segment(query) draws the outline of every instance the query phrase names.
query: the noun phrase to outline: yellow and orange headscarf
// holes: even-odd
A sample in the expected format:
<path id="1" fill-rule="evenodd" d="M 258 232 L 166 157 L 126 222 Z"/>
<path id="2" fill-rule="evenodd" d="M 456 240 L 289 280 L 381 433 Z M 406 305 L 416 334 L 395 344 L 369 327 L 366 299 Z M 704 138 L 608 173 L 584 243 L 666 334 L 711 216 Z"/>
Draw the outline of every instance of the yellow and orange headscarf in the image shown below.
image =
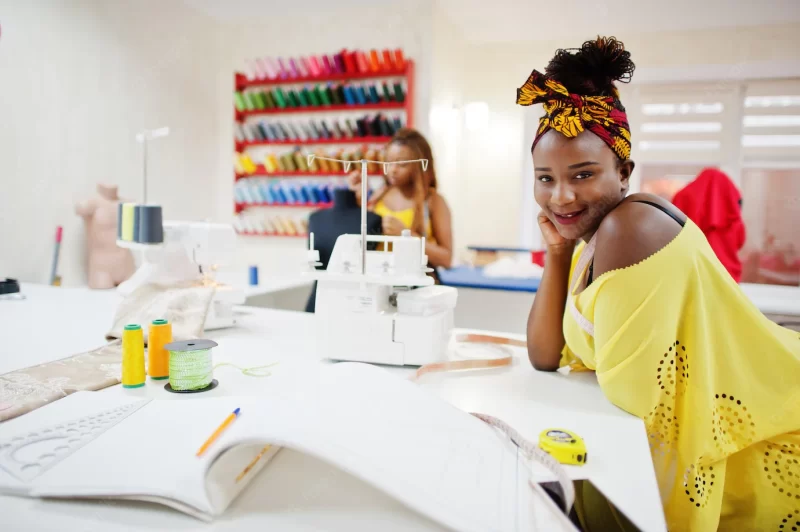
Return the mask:
<path id="1" fill-rule="evenodd" d="M 589 130 L 601 138 L 615 153 L 622 160 L 629 159 L 631 151 L 631 137 L 627 116 L 619 100 L 619 94 L 615 87 L 611 96 L 585 96 L 569 93 L 565 86 L 534 69 L 524 85 L 517 90 L 517 104 L 525 106 L 542 103 L 546 114 L 541 118 L 533 147 L 547 130 L 554 129 L 569 139 L 575 137 L 584 130 Z"/>

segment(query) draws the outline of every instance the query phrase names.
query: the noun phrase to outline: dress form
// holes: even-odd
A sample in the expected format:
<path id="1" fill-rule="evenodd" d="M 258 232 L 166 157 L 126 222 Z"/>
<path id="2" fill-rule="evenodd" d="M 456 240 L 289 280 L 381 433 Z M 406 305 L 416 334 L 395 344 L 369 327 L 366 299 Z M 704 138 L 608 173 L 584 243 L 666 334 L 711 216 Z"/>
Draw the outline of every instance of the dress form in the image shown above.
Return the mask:
<path id="1" fill-rule="evenodd" d="M 94 289 L 108 289 L 113 288 L 129 278 L 135 272 L 135 263 L 130 250 L 116 246 L 118 205 L 120 201 L 116 185 L 97 184 L 97 196 L 78 203 L 75 208 L 77 214 L 83 218 L 86 232 L 87 246 L 88 286 Z"/>

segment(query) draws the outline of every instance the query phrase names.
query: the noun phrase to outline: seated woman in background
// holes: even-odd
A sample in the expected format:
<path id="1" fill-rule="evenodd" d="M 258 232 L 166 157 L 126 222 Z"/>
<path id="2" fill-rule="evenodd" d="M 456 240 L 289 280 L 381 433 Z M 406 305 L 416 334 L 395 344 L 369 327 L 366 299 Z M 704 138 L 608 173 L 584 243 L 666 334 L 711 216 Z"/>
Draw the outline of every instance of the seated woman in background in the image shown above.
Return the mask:
<path id="1" fill-rule="evenodd" d="M 452 237 L 451 216 L 449 208 L 441 195 L 437 194 L 433 155 L 429 144 L 422 134 L 411 128 L 401 128 L 386 146 L 385 160 L 389 162 L 422 159 L 428 159 L 427 171 L 423 172 L 421 163 L 396 164 L 388 165 L 388 173 L 386 177 L 386 185 L 370 203 L 370 209 L 382 217 L 383 234 L 389 236 L 400 236 L 403 230 L 410 229 L 413 236 L 426 237 L 426 251 L 431 267 L 440 267 L 449 268 L 452 261 Z M 361 178 L 360 171 L 353 171 L 348 178 L 349 186 L 360 197 Z"/>
<path id="2" fill-rule="evenodd" d="M 683 531 L 800 529 L 800 335 L 768 320 L 748 299 L 718 259 L 699 227 L 666 200 L 646 194 L 627 195 L 632 170 L 630 129 L 614 80 L 628 81 L 635 67 L 622 43 L 612 38 L 597 38 L 576 50 L 559 50 L 543 74 L 534 71 L 517 94 L 518 105 L 545 104 L 532 150 L 535 175 L 534 197 L 542 210 L 538 220 L 547 248 L 544 274 L 529 316 L 527 335 L 530 361 L 536 369 L 550 371 L 566 365 L 595 371 L 601 388 L 611 402 L 644 421 L 669 529 Z M 587 530 L 611 530 L 622 525 L 600 504 L 594 505 L 588 492 L 576 507 Z"/>

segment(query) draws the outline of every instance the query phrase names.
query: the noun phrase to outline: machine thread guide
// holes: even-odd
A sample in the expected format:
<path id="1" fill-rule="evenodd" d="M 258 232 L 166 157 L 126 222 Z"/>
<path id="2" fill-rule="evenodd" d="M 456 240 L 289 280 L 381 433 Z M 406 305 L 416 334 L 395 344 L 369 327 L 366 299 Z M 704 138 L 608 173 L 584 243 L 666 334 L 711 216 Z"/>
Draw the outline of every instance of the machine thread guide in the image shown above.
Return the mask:
<path id="1" fill-rule="evenodd" d="M 384 170 L 384 175 L 388 173 L 388 166 L 395 164 L 403 164 L 420 162 L 422 167 L 423 172 L 427 171 L 428 165 L 428 159 L 419 159 L 387 162 L 365 159 L 363 158 L 357 161 L 352 161 L 334 158 L 322 157 L 312 154 L 307 154 L 307 164 L 311 165 L 315 159 L 342 163 L 344 167 L 345 172 L 349 172 L 350 167 L 353 162 L 361 163 L 361 274 L 366 275 L 367 226 L 367 203 L 368 163 L 381 164 Z M 313 245 L 313 234 L 310 240 L 310 246 L 309 253 L 314 252 Z M 425 236 L 422 237 L 423 253 L 424 258 Z"/>

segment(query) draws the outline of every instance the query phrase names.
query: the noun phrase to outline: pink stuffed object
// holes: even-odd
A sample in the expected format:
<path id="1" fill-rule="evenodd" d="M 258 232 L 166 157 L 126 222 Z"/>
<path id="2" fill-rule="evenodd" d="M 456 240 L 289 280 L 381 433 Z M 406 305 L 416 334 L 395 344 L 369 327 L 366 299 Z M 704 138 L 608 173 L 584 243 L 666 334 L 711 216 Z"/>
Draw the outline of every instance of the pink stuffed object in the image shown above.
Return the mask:
<path id="1" fill-rule="evenodd" d="M 135 272 L 135 264 L 130 250 L 116 246 L 118 206 L 120 200 L 117 194 L 117 186 L 98 184 L 97 188 L 98 196 L 91 198 L 76 205 L 76 213 L 84 219 L 87 241 L 88 273 L 88 284 L 91 289 L 108 289 L 113 288 L 129 278 Z"/>

